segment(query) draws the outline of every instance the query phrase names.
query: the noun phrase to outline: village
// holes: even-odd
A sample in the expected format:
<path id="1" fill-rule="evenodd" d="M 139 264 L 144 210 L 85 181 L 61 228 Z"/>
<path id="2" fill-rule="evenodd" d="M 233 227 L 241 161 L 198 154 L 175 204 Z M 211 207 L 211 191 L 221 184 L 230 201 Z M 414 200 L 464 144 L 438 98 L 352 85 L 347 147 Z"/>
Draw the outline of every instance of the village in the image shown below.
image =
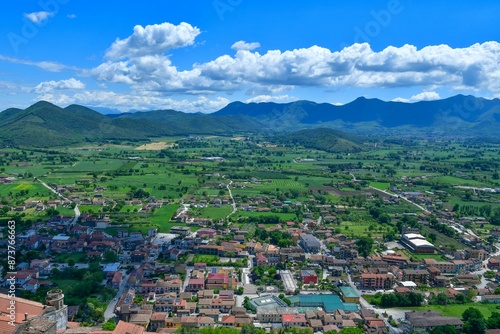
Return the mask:
<path id="1" fill-rule="evenodd" d="M 172 226 L 168 235 L 150 227 L 146 235 L 118 228 L 114 237 L 103 231 L 109 224 L 109 215 L 52 216 L 47 223 L 38 223 L 17 236 L 18 245 L 27 251 L 43 251 L 44 257 L 17 264 L 16 286 L 32 293 L 45 286 L 56 292 L 58 287 L 50 281 L 54 269 L 88 267 L 88 263 L 55 263 L 54 254 L 84 254 L 84 258 L 100 262 L 104 277 L 103 285 L 117 292 L 104 313 L 104 320 L 114 319 L 148 332 L 172 332 L 179 328 L 225 327 L 240 328 L 247 324 L 266 330 L 301 327 L 317 332 L 339 331 L 345 328 L 360 328 L 369 333 L 393 333 L 408 332 L 440 325 L 464 326 L 458 317 L 443 316 L 435 312 L 419 316 L 419 312 L 405 312 L 398 320 L 364 300 L 364 295 L 419 295 L 416 307 L 437 297 L 493 303 L 500 302 L 497 288 L 500 277 L 495 271 L 500 265 L 498 250 L 464 227 L 471 219 L 455 219 L 447 211 L 434 211 L 430 197 L 416 192 L 381 197 L 387 202 L 406 200 L 427 207 L 420 215 L 405 215 L 395 218 L 405 222 L 399 236 L 372 249 L 372 243 L 364 244 L 366 238 L 353 238 L 338 232 L 333 223 L 345 208 L 322 204 L 314 200 L 304 203 L 283 202 L 263 197 L 250 198 L 249 203 L 238 207 L 240 211 L 270 211 L 269 207 L 302 206 L 304 213 L 302 222 L 291 221 L 275 224 L 255 224 L 252 238 L 248 238 L 249 230 L 237 226 L 216 224 L 209 218 L 194 217 L 189 214 L 189 207 L 220 206 L 232 202 L 230 197 L 197 202 L 195 198 L 184 202 L 186 209 L 179 208 L 173 219 L 186 225 Z M 460 231 L 458 240 L 464 245 L 463 249 L 444 250 L 428 241 L 421 233 L 419 226 L 429 226 L 432 213 L 438 223 Z M 73 317 L 79 312 L 78 307 L 62 304 L 67 319 L 57 322 L 57 329 L 65 329 L 65 333 L 84 333 L 73 325 Z M 71 203 L 106 202 L 98 196 L 91 199 L 52 200 L 46 204 L 53 209 Z M 32 307 L 32 302 L 19 300 L 17 304 L 22 313 L 23 305 L 29 306 L 28 317 L 44 315 L 45 307 Z M 142 210 L 159 207 L 167 202 L 135 200 Z M 262 233 L 279 236 L 264 243 Z M 104 263 L 106 255 L 113 254 L 116 262 Z M 480 225 L 486 222 L 477 216 L 471 223 Z M 39 203 L 25 203 L 38 209 Z M 435 259 L 441 253 L 447 260 Z M 189 227 L 194 225 L 198 227 L 194 233 Z"/>

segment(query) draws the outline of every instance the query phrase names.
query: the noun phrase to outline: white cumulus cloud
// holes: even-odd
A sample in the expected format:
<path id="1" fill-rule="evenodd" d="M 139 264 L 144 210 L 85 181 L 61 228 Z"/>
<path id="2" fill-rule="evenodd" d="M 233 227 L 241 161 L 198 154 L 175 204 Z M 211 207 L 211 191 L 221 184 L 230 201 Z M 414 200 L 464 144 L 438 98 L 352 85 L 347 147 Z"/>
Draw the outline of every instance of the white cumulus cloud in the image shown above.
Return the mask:
<path id="1" fill-rule="evenodd" d="M 86 72 L 101 83 L 118 83 L 128 85 L 133 94 L 148 94 L 156 97 L 177 94 L 207 95 L 222 92 L 246 92 L 253 97 L 248 101 L 279 101 L 276 96 L 282 96 L 296 88 L 332 88 L 343 87 L 389 89 L 394 88 L 421 88 L 423 92 L 407 98 L 400 97 L 394 100 L 410 102 L 437 99 L 439 88 L 460 91 L 480 91 L 495 94 L 500 90 L 500 43 L 495 41 L 475 44 L 465 48 L 454 48 L 447 45 L 432 45 L 420 49 L 413 45 L 389 46 L 380 51 L 374 51 L 368 43 L 357 43 L 337 51 L 315 45 L 309 47 L 289 50 L 267 50 L 257 53 L 260 43 L 251 43 L 241 40 L 232 44 L 233 54 L 224 54 L 204 62 L 195 63 L 181 71 L 166 53 L 170 50 L 193 45 L 201 30 L 187 23 L 174 24 L 164 23 L 144 27 L 137 25 L 130 36 L 124 39 L 117 39 L 106 51 L 104 62 Z"/>
<path id="2" fill-rule="evenodd" d="M 54 15 L 54 13 L 45 11 L 38 11 L 40 12 L 25 13 L 24 15 L 27 19 L 36 24 L 41 24 L 48 19 Z"/>
<path id="3" fill-rule="evenodd" d="M 21 64 L 30 66 L 34 66 L 47 71 L 52 72 L 59 72 L 65 69 L 69 68 L 69 67 L 63 64 L 57 62 L 47 61 L 32 61 L 26 60 L 10 57 L 0 55 L 0 61 L 4 61 L 17 64 Z"/>
<path id="4" fill-rule="evenodd" d="M 71 79 L 56 81 L 48 81 L 42 82 L 35 87 L 35 92 L 39 94 L 46 94 L 55 90 L 66 90 L 68 89 L 81 90 L 85 88 L 85 84 L 79 80 L 73 78 L 69 78 Z"/>
<path id="5" fill-rule="evenodd" d="M 288 95 L 280 95 L 276 96 L 268 95 L 259 95 L 254 97 L 253 97 L 245 101 L 246 103 L 250 103 L 255 102 L 253 103 L 270 102 L 283 102 L 295 100 L 297 99 Z"/>
<path id="6" fill-rule="evenodd" d="M 178 25 L 174 25 L 167 22 L 165 23 L 145 26 L 137 25 L 134 27 L 134 31 L 132 35 L 123 40 L 117 39 L 106 52 L 106 58 L 112 60 L 125 59 L 123 58 L 158 54 L 162 54 L 171 49 L 188 46 L 193 44 L 196 37 L 200 34 L 200 30 L 196 27 L 194 27 L 188 23 L 183 22 Z"/>
<path id="7" fill-rule="evenodd" d="M 149 110 L 170 109 L 187 112 L 203 112 L 205 113 L 217 111 L 228 105 L 230 101 L 222 97 L 218 97 L 210 99 L 204 96 L 199 96 L 194 99 L 175 99 L 151 94 L 147 95 L 143 94 L 133 93 L 128 94 L 109 91 L 96 90 L 94 91 L 79 91 L 73 94 L 65 93 L 50 92 L 39 94 L 36 99 L 48 101 L 57 105 L 82 104 L 80 105 L 110 108 L 120 110 L 124 112 L 132 109 L 137 110 Z"/>
<path id="8" fill-rule="evenodd" d="M 232 49 L 237 50 L 242 50 L 251 51 L 255 49 L 260 47 L 260 43 L 256 42 L 248 43 L 244 41 L 238 41 L 231 46 Z"/>
<path id="9" fill-rule="evenodd" d="M 394 102 L 403 102 L 408 103 L 413 102 L 424 101 L 428 101 L 437 100 L 441 98 L 439 94 L 437 92 L 431 91 L 426 91 L 419 93 L 409 98 L 398 97 L 392 100 Z"/>
<path id="10" fill-rule="evenodd" d="M 439 94 L 437 92 L 427 91 L 415 95 L 410 98 L 410 100 L 415 101 L 428 101 L 437 100 L 441 98 Z"/>

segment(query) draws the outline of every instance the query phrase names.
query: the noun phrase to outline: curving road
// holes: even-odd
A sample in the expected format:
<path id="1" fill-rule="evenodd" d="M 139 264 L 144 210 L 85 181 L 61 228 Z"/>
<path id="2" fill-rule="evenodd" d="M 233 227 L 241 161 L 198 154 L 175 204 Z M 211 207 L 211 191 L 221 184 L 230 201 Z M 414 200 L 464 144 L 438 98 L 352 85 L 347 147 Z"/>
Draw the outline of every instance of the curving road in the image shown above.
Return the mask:
<path id="1" fill-rule="evenodd" d="M 383 190 L 370 186 L 367 187 L 381 192 L 389 196 L 397 198 L 400 198 L 417 207 L 421 210 L 427 213 L 431 213 L 426 208 L 414 202 L 403 196 L 390 193 L 384 190 Z M 354 182 L 358 181 L 353 173 L 349 173 L 353 179 Z"/>
<path id="2" fill-rule="evenodd" d="M 41 183 L 42 185 L 55 194 L 59 197 L 65 200 L 68 200 L 74 203 L 74 201 L 65 197 L 55 189 L 51 187 L 41 180 L 35 177 L 34 179 Z M 80 218 L 80 214 L 81 214 L 77 204 L 75 202 L 74 212 L 75 216 L 72 222 L 72 224 L 73 224 L 77 223 L 79 216 Z"/>
<path id="3" fill-rule="evenodd" d="M 228 218 L 232 215 L 236 213 L 237 210 L 236 203 L 233 196 L 230 186 L 233 182 L 231 179 L 230 181 L 226 186 L 228 190 L 232 203 L 233 210 L 232 211 L 226 218 Z"/>

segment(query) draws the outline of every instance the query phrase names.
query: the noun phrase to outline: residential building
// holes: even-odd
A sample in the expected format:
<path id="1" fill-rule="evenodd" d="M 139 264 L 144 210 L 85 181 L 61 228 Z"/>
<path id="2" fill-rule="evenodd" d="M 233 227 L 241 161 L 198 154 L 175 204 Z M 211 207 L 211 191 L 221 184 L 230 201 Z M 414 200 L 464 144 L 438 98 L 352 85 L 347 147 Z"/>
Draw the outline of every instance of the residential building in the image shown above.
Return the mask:
<path id="1" fill-rule="evenodd" d="M 361 273 L 361 283 L 364 289 L 391 289 L 394 283 L 394 276 L 390 273 L 385 274 L 373 273 Z"/>

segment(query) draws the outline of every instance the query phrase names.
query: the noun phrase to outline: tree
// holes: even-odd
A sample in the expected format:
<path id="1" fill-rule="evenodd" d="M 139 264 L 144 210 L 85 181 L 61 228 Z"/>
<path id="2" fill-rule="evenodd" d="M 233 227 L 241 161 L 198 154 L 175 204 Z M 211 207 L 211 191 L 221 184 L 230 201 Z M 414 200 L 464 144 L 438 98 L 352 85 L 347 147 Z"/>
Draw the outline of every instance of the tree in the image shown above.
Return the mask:
<path id="1" fill-rule="evenodd" d="M 478 309 L 473 307 L 469 307 L 464 311 L 462 315 L 462 319 L 464 322 L 463 329 L 463 333 L 468 334 L 484 334 L 486 329 L 486 323 L 483 315 Z"/>
<path id="2" fill-rule="evenodd" d="M 256 328 L 253 323 L 247 323 L 249 324 L 244 324 L 241 329 L 241 334 L 261 334 L 265 333 L 265 330 Z"/>
<path id="3" fill-rule="evenodd" d="M 383 214 L 379 216 L 378 221 L 381 224 L 389 224 L 391 221 L 391 217 L 387 214 Z"/>
<path id="4" fill-rule="evenodd" d="M 116 325 L 113 319 L 109 319 L 106 323 L 103 324 L 102 329 L 108 331 L 113 331 L 116 327 Z"/>
<path id="5" fill-rule="evenodd" d="M 372 247 L 374 242 L 373 239 L 366 237 L 361 237 L 355 242 L 358 251 L 361 256 L 366 257 L 370 254 Z"/>
<path id="6" fill-rule="evenodd" d="M 435 243 L 437 238 L 437 235 L 435 233 L 431 232 L 428 236 L 432 243 Z"/>
<path id="7" fill-rule="evenodd" d="M 442 293 L 439 293 L 433 301 L 435 304 L 440 305 L 446 305 L 450 303 L 450 301 L 446 294 Z"/>
<path id="8" fill-rule="evenodd" d="M 455 298 L 455 302 L 458 304 L 464 304 L 467 300 L 464 294 L 458 294 Z"/>
<path id="9" fill-rule="evenodd" d="M 358 328 L 350 327 L 352 328 L 344 328 L 338 333 L 341 334 L 363 334 L 364 332 L 364 331 Z"/>
<path id="10" fill-rule="evenodd" d="M 498 312 L 492 312 L 491 316 L 487 319 L 486 324 L 488 329 L 496 329 L 500 328 L 500 313 Z"/>
<path id="11" fill-rule="evenodd" d="M 118 260 L 118 255 L 114 252 L 110 250 L 108 250 L 104 252 L 103 257 L 104 262 L 110 263 L 111 262 L 117 262 Z"/>
<path id="12" fill-rule="evenodd" d="M 438 326 L 432 329 L 429 333 L 430 334 L 459 334 L 459 333 L 455 328 L 454 326 L 450 325 L 446 325 L 442 326 Z"/>

